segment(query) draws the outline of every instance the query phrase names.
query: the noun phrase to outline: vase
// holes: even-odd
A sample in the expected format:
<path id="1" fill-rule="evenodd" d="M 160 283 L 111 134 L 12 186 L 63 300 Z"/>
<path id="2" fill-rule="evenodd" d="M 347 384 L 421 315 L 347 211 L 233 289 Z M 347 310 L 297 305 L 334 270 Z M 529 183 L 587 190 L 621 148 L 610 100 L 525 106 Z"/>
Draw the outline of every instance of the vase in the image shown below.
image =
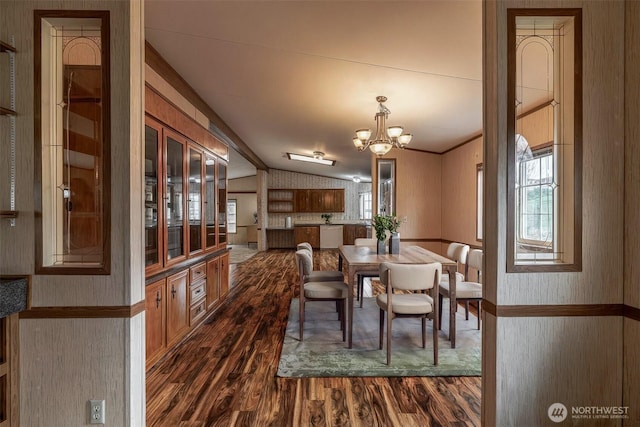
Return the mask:
<path id="1" fill-rule="evenodd" d="M 399 254 L 400 250 L 400 237 L 399 233 L 395 232 L 397 233 L 391 233 L 389 239 L 389 253 L 392 254 Z"/>
<path id="2" fill-rule="evenodd" d="M 386 254 L 386 250 L 385 241 L 383 240 L 377 240 L 377 253 L 378 255 L 382 255 Z"/>

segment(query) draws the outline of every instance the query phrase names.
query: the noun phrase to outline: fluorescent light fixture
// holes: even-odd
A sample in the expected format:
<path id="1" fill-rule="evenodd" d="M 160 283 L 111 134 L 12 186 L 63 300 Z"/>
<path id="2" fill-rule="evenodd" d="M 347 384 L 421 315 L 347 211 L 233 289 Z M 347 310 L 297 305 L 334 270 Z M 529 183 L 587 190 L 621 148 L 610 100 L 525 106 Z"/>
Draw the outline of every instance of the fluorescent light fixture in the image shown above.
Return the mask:
<path id="1" fill-rule="evenodd" d="M 310 156 L 291 153 L 287 153 L 288 158 L 291 160 L 295 160 L 321 164 L 329 166 L 334 166 L 336 161 L 334 160 L 329 160 L 325 159 L 321 156 L 319 156 L 314 153 L 314 156 Z"/>

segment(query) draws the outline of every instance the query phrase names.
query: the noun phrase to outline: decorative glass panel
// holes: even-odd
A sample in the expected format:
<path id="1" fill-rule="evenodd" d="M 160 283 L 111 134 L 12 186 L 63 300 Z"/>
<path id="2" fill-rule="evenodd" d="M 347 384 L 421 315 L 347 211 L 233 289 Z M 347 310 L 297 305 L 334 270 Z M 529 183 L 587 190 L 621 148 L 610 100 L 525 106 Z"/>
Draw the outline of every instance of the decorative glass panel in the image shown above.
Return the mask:
<path id="1" fill-rule="evenodd" d="M 36 101 L 36 117 L 41 118 L 36 126 L 37 154 L 39 161 L 36 180 L 40 184 L 36 194 L 38 242 L 36 246 L 37 269 L 39 273 L 65 274 L 109 274 L 110 195 L 109 182 L 110 134 L 109 109 L 109 12 L 91 11 L 35 11 Z"/>
<path id="2" fill-rule="evenodd" d="M 159 191 L 159 161 L 158 157 L 160 140 L 159 129 L 154 128 L 147 125 L 145 128 L 145 191 L 144 195 L 145 213 L 145 266 L 156 265 L 160 263 L 159 236 L 159 231 L 158 227 L 159 221 L 158 199 Z"/>
<path id="3" fill-rule="evenodd" d="M 581 267 L 581 98 L 581 11 L 577 9 L 509 9 L 508 14 L 508 33 L 509 37 L 508 66 L 509 77 L 508 98 L 509 115 L 508 142 L 508 271 L 579 271 Z"/>

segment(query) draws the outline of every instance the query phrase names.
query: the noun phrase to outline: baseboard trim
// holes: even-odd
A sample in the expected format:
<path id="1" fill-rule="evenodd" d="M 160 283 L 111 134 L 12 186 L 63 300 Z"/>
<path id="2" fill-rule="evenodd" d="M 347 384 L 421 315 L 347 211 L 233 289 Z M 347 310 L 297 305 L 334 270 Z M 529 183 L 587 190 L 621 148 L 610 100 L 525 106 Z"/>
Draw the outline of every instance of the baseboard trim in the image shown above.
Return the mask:
<path id="1" fill-rule="evenodd" d="M 54 307 L 33 307 L 19 313 L 20 319 L 42 319 L 63 318 L 67 319 L 78 318 L 132 318 L 145 311 L 145 301 L 143 300 L 131 306 L 76 306 Z"/>
<path id="2" fill-rule="evenodd" d="M 548 305 L 496 305 L 489 301 L 483 299 L 482 304 L 482 309 L 495 317 L 574 317 L 578 316 L 585 317 L 616 316 L 624 317 L 640 321 L 640 309 L 623 304 L 570 304 Z"/>

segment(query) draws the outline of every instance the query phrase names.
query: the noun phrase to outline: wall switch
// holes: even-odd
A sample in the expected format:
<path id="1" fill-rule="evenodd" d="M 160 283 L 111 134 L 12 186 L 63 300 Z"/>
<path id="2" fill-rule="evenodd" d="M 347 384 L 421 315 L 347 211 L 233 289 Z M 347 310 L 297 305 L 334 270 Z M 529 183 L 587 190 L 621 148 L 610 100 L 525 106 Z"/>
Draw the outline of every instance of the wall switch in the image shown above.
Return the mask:
<path id="1" fill-rule="evenodd" d="M 90 424 L 105 424 L 105 400 L 89 400 L 89 412 Z"/>

